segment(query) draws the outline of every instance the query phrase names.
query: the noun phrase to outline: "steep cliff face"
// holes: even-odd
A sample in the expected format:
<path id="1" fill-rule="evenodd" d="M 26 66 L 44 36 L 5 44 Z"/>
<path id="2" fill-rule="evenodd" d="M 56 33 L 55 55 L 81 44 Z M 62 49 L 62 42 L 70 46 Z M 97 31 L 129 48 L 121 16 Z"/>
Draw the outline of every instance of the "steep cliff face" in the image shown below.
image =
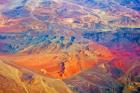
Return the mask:
<path id="1" fill-rule="evenodd" d="M 1 64 L 0 69 L 0 93 L 73 93 L 62 80 L 47 78 L 36 74 L 24 69 L 20 70 L 19 70 L 15 68 L 10 66 L 10 65 L 3 63 L 5 62 L 0 61 L 0 66 Z"/>

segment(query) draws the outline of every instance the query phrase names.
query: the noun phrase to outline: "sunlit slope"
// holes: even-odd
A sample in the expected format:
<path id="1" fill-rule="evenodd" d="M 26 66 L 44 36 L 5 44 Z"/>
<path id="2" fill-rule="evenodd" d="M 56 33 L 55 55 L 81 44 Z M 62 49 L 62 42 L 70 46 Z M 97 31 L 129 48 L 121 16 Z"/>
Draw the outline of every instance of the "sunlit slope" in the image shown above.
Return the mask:
<path id="1" fill-rule="evenodd" d="M 72 93 L 70 89 L 65 85 L 66 84 L 62 82 L 64 81 L 54 79 L 46 78 L 42 76 L 35 74 L 26 70 L 19 70 L 6 64 L 1 61 L 0 62 L 0 82 L 1 80 L 0 85 L 0 93 Z"/>

